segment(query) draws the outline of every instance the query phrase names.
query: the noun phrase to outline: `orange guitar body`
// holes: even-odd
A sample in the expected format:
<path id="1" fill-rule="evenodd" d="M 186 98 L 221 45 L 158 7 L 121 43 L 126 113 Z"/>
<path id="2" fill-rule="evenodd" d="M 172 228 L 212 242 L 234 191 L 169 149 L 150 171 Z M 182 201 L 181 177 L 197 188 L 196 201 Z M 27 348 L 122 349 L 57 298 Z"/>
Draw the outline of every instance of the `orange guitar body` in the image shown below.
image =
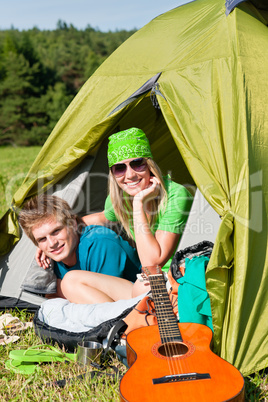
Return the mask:
<path id="1" fill-rule="evenodd" d="M 127 337 L 127 357 L 130 368 L 123 377 L 120 384 L 120 393 L 121 401 L 136 402 L 144 402 L 148 401 L 159 402 L 171 401 L 188 402 L 203 401 L 208 402 L 237 401 L 244 401 L 244 380 L 240 372 L 233 366 L 213 353 L 210 348 L 212 336 L 212 331 L 204 325 L 189 323 L 179 323 L 179 328 L 183 341 L 165 345 L 161 344 L 158 325 L 140 328 L 129 333 Z M 200 377 L 195 377 L 196 372 Z"/>

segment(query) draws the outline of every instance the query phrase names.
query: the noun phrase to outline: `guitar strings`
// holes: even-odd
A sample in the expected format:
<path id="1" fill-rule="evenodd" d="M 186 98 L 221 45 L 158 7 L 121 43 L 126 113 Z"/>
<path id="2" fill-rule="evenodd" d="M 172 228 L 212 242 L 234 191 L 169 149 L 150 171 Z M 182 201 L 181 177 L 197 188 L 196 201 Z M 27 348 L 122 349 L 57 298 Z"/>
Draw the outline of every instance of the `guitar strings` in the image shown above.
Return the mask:
<path id="1" fill-rule="evenodd" d="M 162 320 L 163 314 L 163 309 L 159 303 L 158 304 L 158 300 L 160 300 L 160 294 L 162 293 L 159 288 L 159 286 L 157 283 L 157 278 L 152 276 L 149 277 L 153 296 L 155 295 L 154 301 L 158 323 L 158 327 L 161 341 L 164 347 L 164 351 L 167 358 L 168 365 L 169 369 L 169 374 L 174 374 L 174 369 L 172 359 L 169 358 L 169 352 L 170 354 L 169 348 L 166 343 L 166 341 L 162 342 L 163 338 L 162 329 L 163 331 L 163 324 Z"/>
<path id="2" fill-rule="evenodd" d="M 171 363 L 172 363 L 173 373 L 171 374 L 177 374 L 178 372 L 177 363 L 177 359 L 173 356 L 177 356 L 176 349 L 176 339 L 174 335 L 179 335 L 179 332 L 176 321 L 167 291 L 166 290 L 166 285 L 164 281 L 164 286 L 163 293 L 165 294 L 166 302 L 166 308 L 169 315 L 169 321 L 172 321 L 167 323 L 168 327 L 165 326 L 164 329 L 166 330 L 166 334 L 168 334 L 168 330 L 170 333 L 170 328 L 169 328 L 172 324 L 173 328 L 171 334 L 173 338 L 174 339 L 169 339 L 167 340 L 171 342 L 170 343 L 168 342 L 166 346 L 167 353 L 169 354 Z M 174 327 L 174 322 L 176 325 L 175 330 Z"/>
<path id="3" fill-rule="evenodd" d="M 168 362 L 169 370 L 171 374 L 177 374 L 185 372 L 183 369 L 183 365 L 185 365 L 184 359 L 180 359 L 179 355 L 180 353 L 176 346 L 178 343 L 175 337 L 177 335 L 182 339 L 179 327 L 174 314 L 166 287 L 165 281 L 163 275 L 161 274 L 156 276 L 150 275 L 149 278 L 152 291 L 153 295 L 155 294 L 155 307 L 158 313 L 157 315 L 157 319 L 160 318 L 158 324 L 159 331 L 162 344 L 163 344 L 166 357 Z M 170 340 L 168 333 L 172 333 L 175 338 Z M 170 318 L 171 320 L 173 325 L 170 325 Z M 176 325 L 176 331 L 174 326 L 174 322 Z M 164 316 L 169 316 L 169 319 Z M 162 342 L 162 338 L 164 341 Z"/>
<path id="4" fill-rule="evenodd" d="M 158 325 L 161 340 L 162 342 L 163 336 L 163 329 L 167 336 L 166 326 L 167 324 L 164 325 L 162 318 L 166 312 L 165 308 L 168 308 L 170 317 L 169 317 L 172 321 L 176 323 L 176 329 L 175 333 L 180 336 L 180 332 L 173 310 L 166 287 L 166 284 L 161 270 L 159 271 L 157 276 L 153 276 L 151 272 L 147 268 L 146 270 L 149 277 L 151 288 L 154 296 L 155 293 L 155 307 L 159 312 L 160 318 L 162 322 L 159 322 Z M 180 359 L 171 357 L 177 355 L 176 350 L 175 342 L 171 343 L 163 341 L 162 343 L 164 347 L 164 351 L 167 359 L 170 374 L 178 374 L 178 363 L 181 364 Z M 164 297 L 167 299 L 163 301 L 163 305 L 157 301 Z M 168 340 L 166 336 L 164 337 Z"/>
<path id="5" fill-rule="evenodd" d="M 170 312 L 173 316 L 173 311 L 170 302 L 168 294 L 166 288 L 164 279 L 162 274 L 153 277 L 151 285 L 152 291 L 155 296 L 155 307 L 158 313 L 156 318 L 159 318 L 158 326 L 161 340 L 168 363 L 170 374 L 177 374 L 177 359 L 172 357 L 176 355 L 176 349 L 175 342 L 169 339 L 168 333 L 170 332 L 174 332 L 174 329 L 170 331 Z"/>
<path id="6" fill-rule="evenodd" d="M 171 363 L 172 363 L 173 369 L 173 374 L 177 374 L 178 372 L 177 364 L 177 360 L 174 356 L 178 355 L 177 354 L 176 347 L 176 340 L 175 335 L 179 335 L 179 331 L 173 311 L 167 290 L 166 291 L 166 286 L 165 282 L 161 285 L 164 286 L 163 292 L 165 296 L 166 300 L 166 307 L 167 311 L 169 314 L 169 320 L 171 320 L 171 323 L 173 327 L 171 334 L 173 336 L 173 340 L 171 340 L 169 344 L 168 342 L 166 348 L 169 354 Z M 168 333 L 169 328 L 166 329 L 166 326 L 165 328 L 167 332 Z M 176 325 L 175 330 L 174 327 L 174 322 Z M 168 322 L 168 326 L 170 325 Z"/>
<path id="7" fill-rule="evenodd" d="M 159 287 L 157 283 L 157 276 L 153 275 L 147 267 L 143 268 L 146 274 L 148 275 L 151 289 L 153 296 L 156 313 L 157 320 L 161 343 L 162 343 L 162 332 L 161 334 L 162 329 L 161 316 L 161 309 L 162 311 L 161 305 L 158 304 L 158 301 L 160 293 Z M 169 373 L 173 374 L 172 373 L 172 368 L 170 363 L 171 363 L 170 359 L 167 359 L 169 369 Z M 165 343 L 164 344 L 164 351 L 166 355 L 167 357 L 168 355 L 168 351 L 167 351 Z M 161 270 L 159 274 L 159 276 L 161 275 L 162 277 L 162 273 L 160 274 Z"/>

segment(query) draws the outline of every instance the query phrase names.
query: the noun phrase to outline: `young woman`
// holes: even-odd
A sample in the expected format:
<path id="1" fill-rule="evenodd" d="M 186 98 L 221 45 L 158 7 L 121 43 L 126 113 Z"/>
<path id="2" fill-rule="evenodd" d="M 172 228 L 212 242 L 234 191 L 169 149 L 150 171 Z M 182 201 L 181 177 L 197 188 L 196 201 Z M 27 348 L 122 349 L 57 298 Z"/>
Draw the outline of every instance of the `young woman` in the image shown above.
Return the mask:
<path id="1" fill-rule="evenodd" d="M 109 178 L 109 194 L 106 200 L 104 211 L 83 217 L 85 225 L 107 225 L 112 222 L 120 222 L 129 238 L 135 241 L 137 252 L 142 266 L 160 265 L 164 271 L 168 270 L 173 255 L 177 247 L 182 232 L 188 217 L 192 202 L 192 197 L 185 187 L 172 181 L 169 176 L 163 177 L 159 168 L 153 159 L 148 139 L 143 131 L 137 128 L 132 128 L 109 136 L 108 150 Z M 148 282 L 137 281 L 131 287 L 129 298 L 148 291 Z M 70 293 L 74 288 L 74 278 L 70 278 L 70 286 L 64 290 L 66 298 L 70 300 Z M 91 272 L 85 272 L 82 282 L 90 284 L 90 275 L 85 276 Z M 99 286 L 103 288 L 103 280 L 107 281 L 108 297 L 109 295 L 109 277 L 100 278 L 102 284 Z M 121 278 L 117 278 L 118 288 L 125 285 Z M 94 280 L 94 284 L 98 289 L 98 284 Z M 76 284 L 80 281 L 78 276 Z M 128 283 L 128 292 L 130 288 Z"/>

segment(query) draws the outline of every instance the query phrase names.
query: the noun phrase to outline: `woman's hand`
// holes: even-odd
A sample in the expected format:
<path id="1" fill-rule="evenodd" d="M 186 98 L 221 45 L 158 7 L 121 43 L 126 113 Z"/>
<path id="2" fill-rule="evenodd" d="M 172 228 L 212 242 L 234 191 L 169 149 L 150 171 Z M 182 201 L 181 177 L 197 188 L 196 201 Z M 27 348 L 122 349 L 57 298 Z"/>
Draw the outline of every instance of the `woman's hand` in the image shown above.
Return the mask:
<path id="1" fill-rule="evenodd" d="M 88 226 L 91 225 L 99 225 L 104 226 L 108 224 L 109 222 L 106 218 L 103 210 L 102 212 L 90 214 L 82 217 L 83 222 Z"/>
<path id="2" fill-rule="evenodd" d="M 46 269 L 50 267 L 50 258 L 46 256 L 44 252 L 39 248 L 37 248 L 35 258 L 38 265 L 43 268 Z"/>
<path id="3" fill-rule="evenodd" d="M 142 202 L 144 205 L 144 203 L 156 198 L 159 195 L 160 191 L 160 181 L 154 176 L 153 175 L 150 179 L 150 182 L 147 188 L 143 190 L 142 190 L 134 196 L 133 200 L 133 204 L 137 202 Z"/>

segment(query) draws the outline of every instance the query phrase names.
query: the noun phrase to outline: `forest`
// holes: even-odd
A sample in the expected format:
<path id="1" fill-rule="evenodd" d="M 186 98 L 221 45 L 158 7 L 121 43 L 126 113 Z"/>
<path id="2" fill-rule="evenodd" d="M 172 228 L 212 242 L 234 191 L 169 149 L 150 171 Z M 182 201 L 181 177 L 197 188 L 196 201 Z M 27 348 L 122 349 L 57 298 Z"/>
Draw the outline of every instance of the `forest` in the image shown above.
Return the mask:
<path id="1" fill-rule="evenodd" d="M 25 31 L 19 31 L 13 28 L 0 31 L 0 145 L 26 146 L 39 145 L 43 144 L 66 108 L 82 86 L 106 58 L 120 45 L 133 34 L 136 30 L 128 31 L 102 32 L 93 28 L 89 25 L 83 30 L 79 30 L 72 25 L 59 20 L 55 30 L 48 31 L 35 28 Z"/>

